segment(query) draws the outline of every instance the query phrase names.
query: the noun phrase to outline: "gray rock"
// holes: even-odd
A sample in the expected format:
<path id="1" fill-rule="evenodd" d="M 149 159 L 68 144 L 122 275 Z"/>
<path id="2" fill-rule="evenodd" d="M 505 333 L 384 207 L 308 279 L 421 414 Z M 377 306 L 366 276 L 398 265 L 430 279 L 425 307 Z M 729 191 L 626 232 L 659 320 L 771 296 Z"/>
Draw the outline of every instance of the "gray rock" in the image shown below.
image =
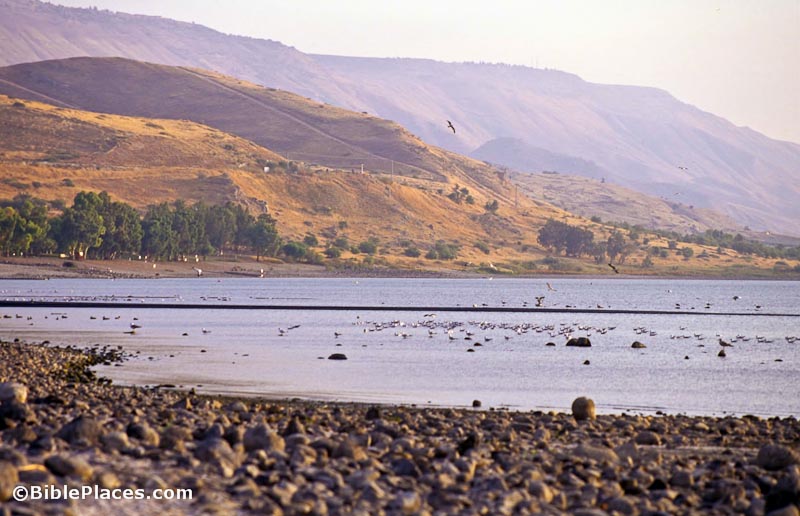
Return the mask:
<path id="1" fill-rule="evenodd" d="M 56 436 L 74 445 L 87 445 L 96 444 L 101 433 L 101 425 L 94 419 L 87 416 L 79 416 L 62 427 Z"/>
<path id="2" fill-rule="evenodd" d="M 329 354 L 328 360 L 347 360 L 347 356 L 345 354 L 341 353 L 334 353 L 330 355 Z"/>
<path id="3" fill-rule="evenodd" d="M 10 462 L 2 461 L 4 462 L 0 462 L 0 502 L 5 502 L 11 499 L 13 494 L 13 490 L 19 483 L 19 479 L 16 467 Z"/>
<path id="4" fill-rule="evenodd" d="M 360 447 L 356 441 L 350 438 L 345 438 L 333 451 L 332 458 L 346 458 L 358 461 L 366 459 L 368 454 Z"/>
<path id="5" fill-rule="evenodd" d="M 28 392 L 28 388 L 23 384 L 15 382 L 4 382 L 0 384 L 0 403 L 14 402 L 23 403 L 23 404 L 27 402 Z"/>
<path id="6" fill-rule="evenodd" d="M 573 452 L 575 456 L 587 458 L 599 462 L 604 462 L 615 463 L 619 462 L 619 457 L 614 450 L 609 448 L 589 445 L 584 443 L 577 446 Z"/>
<path id="7" fill-rule="evenodd" d="M 689 471 L 683 470 L 678 471 L 674 472 L 669 481 L 670 485 L 675 487 L 688 488 L 693 486 L 694 482 L 693 476 Z"/>
<path id="8" fill-rule="evenodd" d="M 396 459 L 391 462 L 391 469 L 396 475 L 400 476 L 419 477 L 421 473 L 416 464 L 412 461 L 406 458 L 399 458 L 401 459 Z"/>
<path id="9" fill-rule="evenodd" d="M 422 499 L 418 493 L 413 491 L 405 491 L 398 494 L 393 503 L 394 508 L 404 515 L 418 514 L 422 506 Z"/>
<path id="10" fill-rule="evenodd" d="M 552 501 L 554 496 L 553 491 L 545 482 L 539 481 L 533 481 L 528 486 L 528 490 L 529 494 L 543 502 L 548 504 Z"/>
<path id="11" fill-rule="evenodd" d="M 635 436 L 634 440 L 637 444 L 641 445 L 645 445 L 660 446 L 662 442 L 660 436 L 656 433 L 652 431 L 646 430 L 640 432 Z"/>
<path id="12" fill-rule="evenodd" d="M 101 441 L 105 450 L 109 451 L 122 451 L 130 447 L 130 443 L 127 433 L 119 431 L 111 432 L 102 436 Z"/>
<path id="13" fill-rule="evenodd" d="M 587 337 L 580 337 L 576 338 L 572 337 L 567 341 L 566 346 L 571 347 L 591 347 L 591 340 Z"/>
<path id="14" fill-rule="evenodd" d="M 54 474 L 61 477 L 73 477 L 78 478 L 84 481 L 88 481 L 92 477 L 93 470 L 87 462 L 78 457 L 70 457 L 62 455 L 54 455 L 46 459 L 43 464 Z"/>
<path id="15" fill-rule="evenodd" d="M 480 400 L 476 399 L 472 401 L 472 407 L 475 408 L 479 408 L 482 406 L 482 402 Z"/>
<path id="16" fill-rule="evenodd" d="M 305 434 L 306 430 L 302 423 L 297 417 L 293 417 L 282 433 L 283 436 L 286 437 L 297 434 Z"/>
<path id="17" fill-rule="evenodd" d="M 791 449 L 782 445 L 772 444 L 767 444 L 759 450 L 756 460 L 757 465 L 767 470 L 779 470 L 794 464 L 798 464 L 798 458 L 796 453 Z"/>
<path id="18" fill-rule="evenodd" d="M 631 501 L 624 497 L 618 497 L 608 501 L 607 505 L 607 509 L 613 513 L 618 513 L 624 515 L 633 515 L 637 513 L 637 511 L 634 505 Z"/>
<path id="19" fill-rule="evenodd" d="M 596 415 L 595 404 L 593 400 L 585 397 L 579 397 L 574 400 L 572 404 L 572 413 L 576 421 L 591 420 L 596 419 Z"/>
<path id="20" fill-rule="evenodd" d="M 249 451 L 261 449 L 268 451 L 278 451 L 283 452 L 285 449 L 285 440 L 281 436 L 267 428 L 263 423 L 254 427 L 248 428 L 245 432 L 243 442 L 245 450 Z"/>
<path id="21" fill-rule="evenodd" d="M 228 478 L 232 477 L 234 472 L 239 465 L 239 457 L 225 440 L 213 438 L 204 440 L 200 442 L 194 452 L 196 458 L 201 461 L 212 465 L 223 477 Z"/>
<path id="22" fill-rule="evenodd" d="M 34 423 L 37 421 L 35 412 L 33 410 L 28 404 L 13 400 L 0 404 L 0 430 L 4 429 L 7 424 L 5 420 L 15 421 L 19 423 Z"/>
<path id="23" fill-rule="evenodd" d="M 155 430 L 146 423 L 133 423 L 127 426 L 127 436 L 140 440 L 144 445 L 149 446 L 158 447 L 160 443 L 160 436 Z"/>

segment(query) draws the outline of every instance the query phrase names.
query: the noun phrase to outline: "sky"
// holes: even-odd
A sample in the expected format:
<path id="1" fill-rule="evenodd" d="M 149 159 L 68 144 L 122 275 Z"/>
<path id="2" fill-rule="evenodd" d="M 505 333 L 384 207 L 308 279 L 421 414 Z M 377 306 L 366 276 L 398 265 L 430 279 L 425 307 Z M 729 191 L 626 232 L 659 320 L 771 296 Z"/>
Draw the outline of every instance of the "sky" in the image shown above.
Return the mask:
<path id="1" fill-rule="evenodd" d="M 800 0 L 373 0 L 50 0 L 54 3 L 77 7 L 93 7 L 137 14 L 148 14 L 201 24 L 226 33 L 275 40 L 307 53 L 378 57 L 415 57 L 457 62 L 468 61 L 498 62 L 562 70 L 596 83 L 654 86 L 668 91 L 680 100 L 777 139 L 800 143 Z"/>

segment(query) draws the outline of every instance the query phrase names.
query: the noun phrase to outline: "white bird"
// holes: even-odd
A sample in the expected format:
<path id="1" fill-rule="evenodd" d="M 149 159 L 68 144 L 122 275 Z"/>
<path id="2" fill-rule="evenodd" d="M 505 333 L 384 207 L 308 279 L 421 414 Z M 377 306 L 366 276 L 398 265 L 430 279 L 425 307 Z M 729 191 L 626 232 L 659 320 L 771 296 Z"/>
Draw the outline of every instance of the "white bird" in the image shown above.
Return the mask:
<path id="1" fill-rule="evenodd" d="M 202 269 L 194 267 L 191 268 L 196 271 L 198 277 L 200 277 L 202 274 Z"/>

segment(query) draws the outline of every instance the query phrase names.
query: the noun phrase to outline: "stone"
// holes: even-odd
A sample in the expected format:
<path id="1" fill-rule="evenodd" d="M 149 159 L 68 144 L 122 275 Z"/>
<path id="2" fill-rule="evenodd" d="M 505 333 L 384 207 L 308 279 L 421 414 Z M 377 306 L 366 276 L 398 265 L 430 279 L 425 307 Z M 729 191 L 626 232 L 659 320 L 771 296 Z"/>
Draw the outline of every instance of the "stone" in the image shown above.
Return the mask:
<path id="1" fill-rule="evenodd" d="M 62 427 L 56 436 L 74 445 L 87 445 L 96 444 L 101 432 L 101 425 L 94 419 L 87 416 L 79 416 Z"/>
<path id="2" fill-rule="evenodd" d="M 285 438 L 286 437 L 297 434 L 305 434 L 306 432 L 305 428 L 297 417 L 293 417 L 287 425 L 282 434 Z"/>
<path id="3" fill-rule="evenodd" d="M 604 462 L 615 463 L 619 462 L 619 457 L 614 450 L 609 448 L 582 443 L 575 448 L 573 454 L 576 456 L 593 460 L 597 462 Z"/>
<path id="4" fill-rule="evenodd" d="M 342 353 L 334 353 L 328 356 L 328 360 L 346 360 L 348 359 L 346 355 Z"/>
<path id="5" fill-rule="evenodd" d="M 18 473 L 16 467 L 10 462 L 2 461 L 4 462 L 0 462 L 0 502 L 5 502 L 11 499 L 13 494 L 13 490 L 19 483 Z"/>
<path id="6" fill-rule="evenodd" d="M 391 462 L 391 469 L 396 475 L 400 476 L 419 477 L 421 473 L 416 464 L 412 461 L 406 458 L 399 458 L 401 459 L 396 459 Z"/>
<path id="7" fill-rule="evenodd" d="M 587 337 L 580 337 L 576 338 L 572 337 L 567 341 L 566 346 L 571 347 L 591 347 L 591 340 Z"/>
<path id="8" fill-rule="evenodd" d="M 268 451 L 285 451 L 285 440 L 279 435 L 268 428 L 263 423 L 247 429 L 244 434 L 243 443 L 246 451 L 262 449 Z"/>
<path id="9" fill-rule="evenodd" d="M 532 481 L 528 486 L 528 491 L 530 495 L 538 499 L 543 502 L 548 504 L 552 501 L 554 496 L 553 491 L 545 482 L 541 481 Z"/>
<path id="10" fill-rule="evenodd" d="M 151 427 L 145 423 L 133 423 L 127 426 L 127 436 L 140 440 L 144 445 L 158 447 L 160 443 L 160 435 Z"/>
<path id="11" fill-rule="evenodd" d="M 377 406 L 372 406 L 367 409 L 365 416 L 365 419 L 369 420 L 373 420 L 378 419 L 381 417 L 381 412 L 379 407 Z"/>
<path id="12" fill-rule="evenodd" d="M 482 402 L 480 400 L 476 399 L 472 401 L 472 407 L 475 408 L 479 408 L 482 406 Z"/>
<path id="13" fill-rule="evenodd" d="M 407 515 L 418 514 L 422 506 L 422 500 L 419 494 L 413 491 L 405 491 L 398 494 L 393 503 L 394 505 L 402 514 Z"/>
<path id="14" fill-rule="evenodd" d="M 593 400 L 585 397 L 579 397 L 574 400 L 572 404 L 572 412 L 573 416 L 577 421 L 592 420 L 596 419 L 596 415 L 595 404 Z"/>
<path id="15" fill-rule="evenodd" d="M 639 341 L 634 341 L 631 346 L 634 349 L 643 349 L 647 347 L 646 345 Z"/>
<path id="16" fill-rule="evenodd" d="M 687 488 L 692 487 L 694 483 L 694 479 L 690 471 L 684 470 L 678 470 L 673 473 L 669 481 L 669 484 L 674 487 Z"/>
<path id="17" fill-rule="evenodd" d="M 216 468 L 219 474 L 226 478 L 232 477 L 234 472 L 239 465 L 239 461 L 236 453 L 224 439 L 213 438 L 204 440 L 200 442 L 194 452 L 196 458 L 201 461 L 209 464 Z"/>
<path id="18" fill-rule="evenodd" d="M 773 444 L 768 444 L 761 447 L 756 458 L 756 464 L 764 469 L 772 471 L 779 470 L 798 463 L 798 458 L 796 453 L 789 448 L 781 445 Z"/>
<path id="19" fill-rule="evenodd" d="M 50 472 L 61 477 L 74 477 L 86 481 L 91 478 L 93 471 L 90 465 L 85 461 L 78 457 L 70 457 L 62 455 L 54 455 L 45 459 L 44 464 Z"/>
<path id="20" fill-rule="evenodd" d="M 22 403 L 15 400 L 11 400 L 0 405 L 0 430 L 9 427 L 14 427 L 18 423 L 35 423 L 37 419 L 34 410 L 26 403 Z"/>
<path id="21" fill-rule="evenodd" d="M 647 430 L 639 432 L 635 437 L 634 440 L 636 444 L 643 445 L 660 446 L 662 442 L 661 437 L 656 433 L 652 431 Z"/>
<path id="22" fill-rule="evenodd" d="M 101 441 L 105 450 L 110 451 L 122 451 L 130 447 L 130 443 L 127 433 L 119 431 L 111 432 L 102 436 Z"/>
<path id="23" fill-rule="evenodd" d="M 19 403 L 27 403 L 28 389 L 25 385 L 15 382 L 4 382 L 0 384 L 0 403 L 16 402 Z"/>

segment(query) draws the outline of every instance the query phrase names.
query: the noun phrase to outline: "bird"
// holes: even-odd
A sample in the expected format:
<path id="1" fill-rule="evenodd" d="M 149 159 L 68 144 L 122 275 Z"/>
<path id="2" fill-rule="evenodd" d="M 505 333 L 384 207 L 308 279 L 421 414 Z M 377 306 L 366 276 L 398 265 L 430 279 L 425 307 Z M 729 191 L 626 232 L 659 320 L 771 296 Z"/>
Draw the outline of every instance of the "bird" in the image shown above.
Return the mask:
<path id="1" fill-rule="evenodd" d="M 452 129 L 452 130 L 455 135 L 456 131 L 456 130 L 454 126 L 450 120 L 447 120 L 447 124 L 450 129 Z"/>
<path id="2" fill-rule="evenodd" d="M 619 274 L 619 271 L 612 263 L 608 263 L 608 266 L 617 274 Z"/>
<path id="3" fill-rule="evenodd" d="M 196 267 L 192 267 L 192 269 L 196 271 L 197 277 L 203 276 L 202 275 L 203 272 L 202 269 Z"/>
<path id="4" fill-rule="evenodd" d="M 688 170 L 688 167 L 684 166 L 680 166 L 679 164 L 678 169 L 683 170 Z"/>
<path id="5" fill-rule="evenodd" d="M 552 286 L 548 281 L 546 284 L 548 291 L 556 291 L 556 289 L 552 287 Z"/>
<path id="6" fill-rule="evenodd" d="M 725 347 L 733 347 L 733 345 L 727 342 L 720 338 L 719 341 L 720 346 Z"/>

